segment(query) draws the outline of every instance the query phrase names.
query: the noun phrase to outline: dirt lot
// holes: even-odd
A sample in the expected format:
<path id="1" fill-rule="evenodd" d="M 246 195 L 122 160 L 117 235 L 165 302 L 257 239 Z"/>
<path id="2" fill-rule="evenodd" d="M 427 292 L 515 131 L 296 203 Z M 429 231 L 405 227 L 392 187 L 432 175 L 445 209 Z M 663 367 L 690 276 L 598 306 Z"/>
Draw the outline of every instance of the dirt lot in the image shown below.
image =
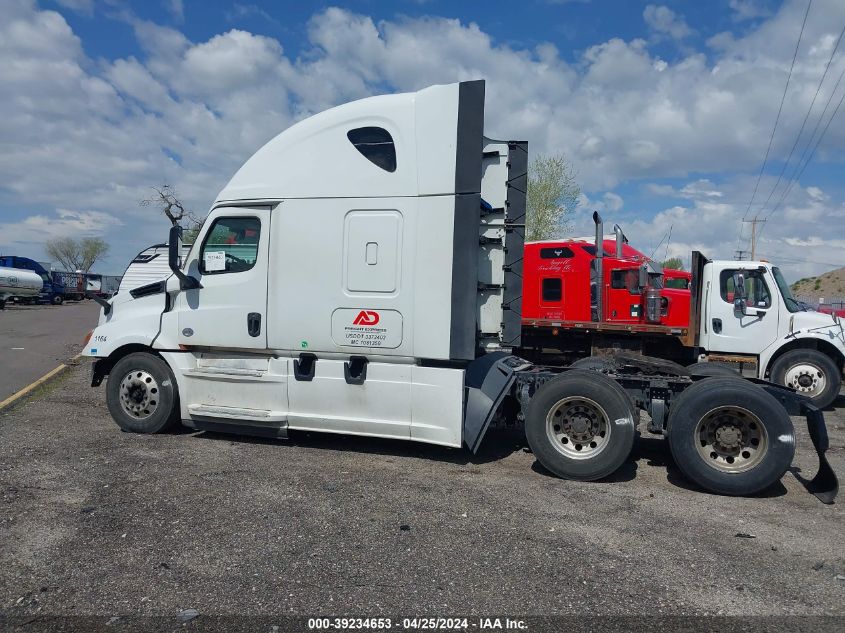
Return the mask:
<path id="1" fill-rule="evenodd" d="M 0 617 L 36 619 L 44 615 L 97 615 L 101 624 L 120 614 L 167 616 L 169 624 L 182 609 L 195 609 L 201 614 L 331 614 L 360 616 L 506 614 L 750 615 L 825 614 L 845 616 L 845 504 L 821 505 L 790 472 L 766 495 L 748 499 L 706 495 L 687 484 L 673 466 L 664 441 L 643 434 L 629 463 L 610 481 L 589 484 L 564 481 L 545 475 L 516 433 L 500 431 L 488 439 L 482 454 L 398 442 L 312 434 L 278 442 L 187 431 L 151 437 L 121 433 L 106 413 L 103 388 L 89 389 L 87 367 L 78 367 L 28 402 L 0 415 Z M 840 477 L 845 476 L 845 401 L 840 397 L 838 410 L 826 413 L 832 441 L 831 461 Z M 814 457 L 805 428 L 799 424 L 796 466 L 804 476 L 814 473 Z"/>

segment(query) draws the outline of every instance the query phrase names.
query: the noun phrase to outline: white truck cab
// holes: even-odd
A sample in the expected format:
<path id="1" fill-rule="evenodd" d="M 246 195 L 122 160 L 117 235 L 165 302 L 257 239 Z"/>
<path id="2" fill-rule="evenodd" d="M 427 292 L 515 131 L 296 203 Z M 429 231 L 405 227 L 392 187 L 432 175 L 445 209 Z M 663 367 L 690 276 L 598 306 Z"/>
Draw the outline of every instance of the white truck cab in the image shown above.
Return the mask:
<path id="1" fill-rule="evenodd" d="M 747 374 L 788 386 L 809 397 L 820 407 L 829 406 L 838 395 L 843 379 L 843 363 L 845 359 L 845 330 L 840 319 L 833 315 L 803 310 L 792 296 L 788 285 L 779 269 L 764 261 L 700 261 L 701 297 L 698 342 L 704 360 L 736 363 Z"/>
<path id="2" fill-rule="evenodd" d="M 103 313 L 84 354 L 101 359 L 96 370 L 104 376 L 128 357 L 150 365 L 126 372 L 109 392 L 112 414 L 137 430 L 153 429 L 175 418 L 195 428 L 285 435 L 290 428 L 411 439 L 457 447 L 477 448 L 489 410 L 465 417 L 466 373 L 477 359 L 498 351 L 497 360 L 518 343 L 522 234 L 506 225 L 506 219 L 524 215 L 527 144 L 496 141 L 483 136 L 484 81 L 475 81 L 365 99 L 328 110 L 290 127 L 255 153 L 219 194 L 184 262 L 167 278 L 121 292 Z M 178 388 L 178 412 L 169 411 L 163 375 L 151 366 L 164 361 Z M 179 253 L 178 234 L 168 244 Z"/>

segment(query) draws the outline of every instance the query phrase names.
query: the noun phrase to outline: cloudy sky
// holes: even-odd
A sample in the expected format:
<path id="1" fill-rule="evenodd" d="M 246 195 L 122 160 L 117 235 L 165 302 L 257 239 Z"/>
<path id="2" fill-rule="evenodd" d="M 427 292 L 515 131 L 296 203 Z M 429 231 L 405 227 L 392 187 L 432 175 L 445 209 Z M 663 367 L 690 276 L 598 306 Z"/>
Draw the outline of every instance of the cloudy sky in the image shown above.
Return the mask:
<path id="1" fill-rule="evenodd" d="M 572 161 L 584 192 L 575 221 L 576 233 L 590 234 L 589 213 L 598 208 L 609 221 L 622 223 L 633 244 L 662 258 L 671 226 L 668 254 L 687 257 L 694 247 L 714 257 L 732 257 L 737 248 L 748 249 L 749 231 L 742 216 L 768 218 L 758 244 L 760 255 L 780 263 L 791 279 L 845 265 L 845 106 L 836 111 L 845 89 L 845 40 L 836 48 L 845 24 L 845 1 L 812 0 L 782 108 L 781 104 L 808 0 L 709 0 L 705 2 L 613 0 L 543 0 L 466 2 L 351 0 L 336 3 L 232 0 L 1 0 L 0 17 L 0 251 L 46 259 L 42 246 L 49 237 L 99 235 L 111 242 L 112 250 L 97 271 L 120 274 L 135 252 L 166 237 L 167 220 L 138 205 L 153 184 L 172 183 L 190 207 L 202 215 L 239 165 L 267 140 L 297 120 L 334 105 L 373 94 L 418 89 L 432 84 L 479 78 L 487 79 L 487 132 L 494 136 L 528 139 L 533 153 L 562 152 Z M 769 160 L 757 185 L 766 150 Z"/>

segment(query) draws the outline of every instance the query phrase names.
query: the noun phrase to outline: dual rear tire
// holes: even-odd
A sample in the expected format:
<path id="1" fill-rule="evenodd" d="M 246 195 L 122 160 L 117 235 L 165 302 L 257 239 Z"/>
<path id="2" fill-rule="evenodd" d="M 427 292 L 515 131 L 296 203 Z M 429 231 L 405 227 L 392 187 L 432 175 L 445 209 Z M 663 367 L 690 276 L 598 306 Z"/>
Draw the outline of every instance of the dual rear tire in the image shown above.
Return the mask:
<path id="1" fill-rule="evenodd" d="M 526 415 L 526 437 L 529 445 L 539 462 L 549 471 L 562 478 L 586 481 L 596 480 L 609 476 L 621 466 L 630 454 L 635 436 L 635 427 L 630 400 L 624 390 L 610 378 L 595 371 L 572 369 L 542 385 L 531 400 Z"/>
<path id="2" fill-rule="evenodd" d="M 728 495 L 750 495 L 760 492 L 780 480 L 792 462 L 795 449 L 794 429 L 787 413 L 777 400 L 761 388 L 736 376 L 714 377 L 691 384 L 672 404 L 668 424 L 668 442 L 675 462 L 685 477 L 710 492 Z M 542 385 L 531 400 L 526 413 L 526 439 L 540 464 L 555 475 L 567 479 L 590 481 L 608 477 L 625 462 L 632 449 L 636 431 L 628 394 L 614 381 L 599 372 L 573 369 Z"/>

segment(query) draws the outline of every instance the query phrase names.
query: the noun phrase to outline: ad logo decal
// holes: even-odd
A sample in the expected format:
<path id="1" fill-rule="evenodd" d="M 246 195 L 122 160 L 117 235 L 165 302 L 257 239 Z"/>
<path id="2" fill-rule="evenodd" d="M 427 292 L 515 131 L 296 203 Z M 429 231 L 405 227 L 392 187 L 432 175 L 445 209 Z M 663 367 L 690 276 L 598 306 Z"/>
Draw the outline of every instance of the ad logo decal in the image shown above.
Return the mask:
<path id="1" fill-rule="evenodd" d="M 378 324 L 380 319 L 379 315 L 376 311 L 361 310 L 353 321 L 353 325 L 362 326 L 374 326 Z"/>

